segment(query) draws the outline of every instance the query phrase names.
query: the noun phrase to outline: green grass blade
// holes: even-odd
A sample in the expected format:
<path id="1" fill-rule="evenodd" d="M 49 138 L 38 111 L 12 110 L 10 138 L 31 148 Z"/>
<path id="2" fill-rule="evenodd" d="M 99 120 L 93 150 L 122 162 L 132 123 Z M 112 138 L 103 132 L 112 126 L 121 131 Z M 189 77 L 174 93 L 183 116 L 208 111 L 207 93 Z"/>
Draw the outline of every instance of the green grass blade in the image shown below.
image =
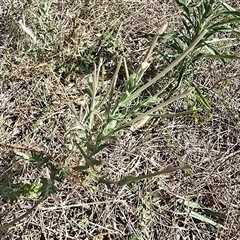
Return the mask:
<path id="1" fill-rule="evenodd" d="M 205 96 L 203 94 L 199 88 L 197 87 L 192 83 L 193 87 L 194 85 L 195 93 L 198 99 L 203 105 L 204 106 L 208 109 L 212 108 L 211 107 L 210 103 L 209 102 Z"/>
<path id="2" fill-rule="evenodd" d="M 236 9 L 224 2 L 222 2 L 221 5 L 229 11 L 236 11 Z"/>
<path id="3" fill-rule="evenodd" d="M 213 217 L 220 219 L 225 220 L 227 219 L 227 215 L 223 213 L 211 210 L 211 209 L 206 208 L 202 208 L 203 211 L 207 214 Z"/>
<path id="4" fill-rule="evenodd" d="M 240 18 L 240 11 L 227 11 L 219 13 L 221 15 L 234 16 L 239 16 Z"/>
<path id="5" fill-rule="evenodd" d="M 193 218 L 197 219 L 201 221 L 212 225 L 216 227 L 226 228 L 224 226 L 204 216 L 196 212 L 192 211 L 190 211 L 189 215 Z"/>

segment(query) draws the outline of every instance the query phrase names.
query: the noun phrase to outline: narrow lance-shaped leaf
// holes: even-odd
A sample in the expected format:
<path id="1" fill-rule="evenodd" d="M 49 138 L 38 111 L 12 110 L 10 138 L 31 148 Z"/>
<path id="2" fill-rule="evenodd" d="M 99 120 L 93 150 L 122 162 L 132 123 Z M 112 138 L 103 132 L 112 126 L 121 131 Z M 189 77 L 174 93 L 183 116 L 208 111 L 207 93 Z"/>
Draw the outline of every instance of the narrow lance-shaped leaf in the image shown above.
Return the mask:
<path id="1" fill-rule="evenodd" d="M 194 218 L 206 223 L 210 224 L 216 227 L 220 227 L 223 228 L 225 227 L 220 224 L 200 214 L 193 211 L 190 211 L 189 215 Z"/>
<path id="2" fill-rule="evenodd" d="M 171 165 L 168 166 L 160 171 L 153 173 L 144 175 L 136 176 L 138 177 L 132 176 L 128 176 L 117 182 L 114 183 L 116 183 L 120 186 L 122 186 L 128 184 L 145 179 L 147 179 L 161 175 L 174 172 L 178 170 L 182 170 L 190 168 L 189 167 L 189 166 L 185 164 L 182 165 L 178 167 L 175 167 Z"/>
<path id="3" fill-rule="evenodd" d="M 211 29 L 217 26 L 219 26 L 231 23 L 235 23 L 240 22 L 240 18 L 231 18 L 233 19 L 224 20 L 216 23 L 210 26 L 212 27 L 210 27 Z"/>
<path id="4" fill-rule="evenodd" d="M 107 92 L 101 102 L 96 106 L 96 110 L 99 109 L 106 101 L 108 97 L 109 99 L 109 103 L 111 102 L 112 98 L 113 92 L 115 88 L 116 83 L 118 74 L 122 64 L 122 59 L 121 57 L 119 61 L 115 72 L 110 85 L 108 88 Z"/>
<path id="5" fill-rule="evenodd" d="M 114 134 L 113 133 L 125 128 L 135 123 L 143 118 L 152 114 L 156 111 L 163 108 L 164 107 L 175 101 L 185 97 L 186 96 L 194 90 L 192 89 L 186 91 L 185 92 L 167 100 L 163 102 L 157 106 L 146 112 L 142 114 L 141 114 L 132 120 L 131 120 L 126 123 L 122 125 L 118 128 L 114 129 L 110 134 Z"/>

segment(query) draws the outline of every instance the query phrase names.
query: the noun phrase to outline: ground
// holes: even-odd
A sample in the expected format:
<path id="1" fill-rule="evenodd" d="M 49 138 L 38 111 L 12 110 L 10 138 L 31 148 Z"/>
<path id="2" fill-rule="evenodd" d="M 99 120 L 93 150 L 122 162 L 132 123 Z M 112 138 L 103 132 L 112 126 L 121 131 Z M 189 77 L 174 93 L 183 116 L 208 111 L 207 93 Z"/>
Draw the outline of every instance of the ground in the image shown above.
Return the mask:
<path id="1" fill-rule="evenodd" d="M 98 153 L 97 158 L 103 162 L 93 174 L 108 175 L 114 182 L 129 174 L 138 175 L 153 173 L 171 165 L 187 164 L 189 168 L 153 178 L 142 180 L 131 185 L 109 187 L 104 184 L 100 184 L 91 176 L 83 176 L 73 171 L 62 183 L 58 183 L 58 192 L 44 199 L 25 217 L 10 227 L 8 232 L 3 233 L 1 239 L 155 239 L 240 239 L 240 187 L 240 136 L 240 103 L 239 60 L 228 61 L 224 67 L 218 60 L 207 60 L 199 62 L 199 72 L 194 75 L 194 81 L 207 94 L 211 107 L 200 112 L 198 116 L 188 115 L 150 120 L 141 130 L 133 131 L 127 128 L 116 135 L 116 139 L 108 142 L 108 147 Z M 36 168 L 22 158 L 28 152 L 48 156 L 55 165 L 73 167 L 82 162 L 82 157 L 72 146 L 72 135 L 70 129 L 79 126 L 86 102 L 86 92 L 87 80 L 102 56 L 104 60 L 105 72 L 102 88 L 109 83 L 121 55 L 125 55 L 130 72 L 135 69 L 150 43 L 142 35 L 156 33 L 163 23 L 168 22 L 167 32 L 179 29 L 180 10 L 173 1 L 41 1 L 4 1 L 0 3 L 0 133 L 0 166 L 1 182 L 5 181 L 7 175 L 15 183 L 39 183 L 42 176 L 47 176 L 48 168 Z M 13 202 L 7 201 L 3 186 L 1 188 L 1 226 L 20 216 L 36 203 L 36 196 L 21 198 Z M 161 58 L 154 53 L 151 59 L 152 65 L 146 75 L 155 75 L 163 67 Z M 189 99 L 184 99 L 171 104 L 167 109 L 171 112 L 185 110 Z M 20 20 L 32 29 L 37 38 L 37 43 L 21 28 Z M 237 46 L 230 51 L 239 56 L 240 50 Z M 116 86 L 120 93 L 122 85 L 120 76 Z M 229 1 L 235 7 L 239 9 L 239 3 Z M 75 113 L 70 107 L 74 105 Z"/>

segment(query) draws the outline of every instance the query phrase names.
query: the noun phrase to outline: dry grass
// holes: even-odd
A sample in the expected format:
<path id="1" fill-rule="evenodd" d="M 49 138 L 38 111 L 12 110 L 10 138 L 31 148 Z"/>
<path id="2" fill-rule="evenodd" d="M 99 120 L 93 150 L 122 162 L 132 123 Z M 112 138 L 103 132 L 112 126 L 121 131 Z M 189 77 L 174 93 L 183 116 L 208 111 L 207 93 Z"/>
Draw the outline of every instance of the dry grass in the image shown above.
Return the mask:
<path id="1" fill-rule="evenodd" d="M 193 79 L 208 93 L 213 106 L 211 110 L 200 114 L 198 124 L 189 116 L 153 121 L 144 129 L 133 134 L 127 131 L 97 156 L 105 162 L 99 169 L 103 175 L 107 172 L 114 181 L 127 174 L 145 174 L 157 171 L 170 164 L 186 163 L 192 168 L 188 171 L 181 171 L 156 178 L 142 181 L 132 186 L 117 187 L 110 189 L 103 185 L 97 185 L 93 178 L 82 181 L 81 176 L 73 175 L 59 185 L 60 191 L 55 195 L 46 199 L 27 217 L 13 226 L 7 235 L 2 236 L 2 239 L 161 239 L 239 239 L 240 169 L 239 155 L 240 151 L 240 107 L 239 62 L 230 62 L 224 70 L 214 62 L 204 61 L 201 66 L 202 72 Z M 0 4 L 0 78 L 1 82 L 0 93 L 0 164 L 1 174 L 7 169 L 10 163 L 14 163 L 16 167 L 8 171 L 19 182 L 27 181 L 38 183 L 46 170 L 38 171 L 22 160 L 16 153 L 28 150 L 43 153 L 50 156 L 52 161 L 60 166 L 68 165 L 73 166 L 81 160 L 78 153 L 71 150 L 69 137 L 65 130 L 78 123 L 69 106 L 74 103 L 80 117 L 85 98 L 86 79 L 93 69 L 94 62 L 98 62 L 100 56 L 104 57 L 106 68 L 106 79 L 112 76 L 119 54 L 125 54 L 131 68 L 135 67 L 147 47 L 146 41 L 138 37 L 144 33 L 155 33 L 165 20 L 170 23 L 169 29 L 178 29 L 179 10 L 168 1 L 119 1 L 115 3 L 104 0 L 102 4 L 84 3 L 77 1 L 26 1 L 6 1 Z M 193 218 L 182 201 L 189 199 L 227 216 L 227 220 L 217 219 L 224 227 L 219 228 Z M 2 225 L 19 216 L 34 204 L 34 200 L 20 200 L 12 204 L 1 200 Z M 116 31 L 118 43 L 125 52 L 100 39 L 96 34 L 105 36 L 113 23 Z M 37 34 L 38 44 L 34 45 L 30 37 L 20 28 L 18 22 L 25 17 L 26 25 L 32 28 Z M 172 111 L 182 107 L 183 101 L 170 105 Z M 224 84 L 227 79 L 231 80 L 223 91 Z M 213 119 L 205 121 L 211 113 Z M 161 67 L 156 64 L 154 71 Z M 239 47 L 234 50 L 239 54 Z"/>

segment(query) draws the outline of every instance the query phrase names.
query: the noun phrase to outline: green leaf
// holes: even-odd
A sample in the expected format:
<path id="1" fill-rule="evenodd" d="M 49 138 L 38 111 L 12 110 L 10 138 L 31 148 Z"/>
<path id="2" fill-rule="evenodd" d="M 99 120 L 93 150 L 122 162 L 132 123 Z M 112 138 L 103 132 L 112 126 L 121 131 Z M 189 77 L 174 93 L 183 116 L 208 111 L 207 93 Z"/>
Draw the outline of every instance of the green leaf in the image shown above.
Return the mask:
<path id="1" fill-rule="evenodd" d="M 209 102 L 206 97 L 202 94 L 201 90 L 195 86 L 192 82 L 192 85 L 194 85 L 194 89 L 195 89 L 195 94 L 200 102 L 207 108 L 209 108 L 207 109 L 211 108 L 211 106 Z"/>
<path id="2" fill-rule="evenodd" d="M 67 174 L 67 170 L 64 168 L 59 168 L 55 167 L 51 162 L 50 164 L 49 162 L 48 167 L 50 167 L 50 178 L 52 181 L 52 182 L 56 181 L 61 182 L 63 181 Z"/>
<path id="3" fill-rule="evenodd" d="M 33 157 L 31 157 L 31 153 L 27 151 L 25 152 L 16 152 L 17 155 L 20 156 L 25 160 L 29 160 Z"/>
<path id="4" fill-rule="evenodd" d="M 40 190 L 42 185 L 41 184 L 37 184 L 25 183 L 22 188 L 21 193 L 22 191 L 22 199 L 26 198 L 24 197 L 37 198 L 37 196 Z"/>
<path id="5" fill-rule="evenodd" d="M 205 124 L 213 119 L 213 115 L 211 114 L 209 114 L 206 118 L 205 117 L 201 123 L 201 125 Z"/>
<path id="6" fill-rule="evenodd" d="M 192 26 L 193 28 L 194 26 L 195 31 L 196 29 L 196 27 L 190 16 L 189 11 L 188 13 L 184 14 L 186 13 L 182 13 L 182 16 L 187 19 Z M 191 27 L 191 26 L 188 26 L 189 30 Z"/>
<path id="7" fill-rule="evenodd" d="M 160 100 L 157 96 L 154 96 L 150 97 L 143 101 L 138 104 L 142 107 L 147 107 L 158 104 Z"/>
<path id="8" fill-rule="evenodd" d="M 97 136 L 96 141 L 97 143 L 101 143 L 103 141 L 112 140 L 116 140 L 116 137 L 113 135 L 104 135 L 103 132 L 104 131 L 100 132 Z"/>
<path id="9" fill-rule="evenodd" d="M 212 16 L 213 12 L 213 9 L 212 4 L 209 4 L 205 6 L 205 10 L 203 15 L 202 18 L 203 19 L 205 20 L 206 19 L 210 16 Z"/>
<path id="10" fill-rule="evenodd" d="M 211 29 L 217 26 L 219 26 L 227 24 L 240 22 L 240 18 L 233 18 L 231 19 L 225 20 L 218 22 L 214 24 L 209 27 Z"/>
<path id="11" fill-rule="evenodd" d="M 75 166 L 77 167 L 73 167 L 73 170 L 80 172 L 81 172 L 88 169 L 90 167 L 86 166 Z"/>
<path id="12" fill-rule="evenodd" d="M 130 92 L 135 88 L 138 81 L 138 74 L 134 73 L 133 74 L 132 73 L 127 81 L 127 83 L 126 90 Z"/>
<path id="13" fill-rule="evenodd" d="M 174 0 L 179 6 L 179 7 L 189 10 L 187 9 L 185 4 L 178 0 Z"/>
<path id="14" fill-rule="evenodd" d="M 201 221 L 212 225 L 216 227 L 220 227 L 226 229 L 224 226 L 204 216 L 198 213 L 191 210 L 190 213 L 188 210 L 188 209 L 185 210 L 188 212 L 189 212 L 188 214 L 193 218 L 197 219 Z"/>
<path id="15" fill-rule="evenodd" d="M 223 11 L 225 12 L 220 12 L 219 15 L 224 15 L 231 16 L 229 15 L 236 16 L 240 17 L 240 11 Z"/>
<path id="16" fill-rule="evenodd" d="M 92 151 L 91 156 L 92 156 L 99 152 L 108 146 L 108 144 L 103 144 L 99 146 L 97 146 L 97 149 L 96 147 L 94 151 Z"/>
<path id="17" fill-rule="evenodd" d="M 118 121 L 116 120 L 110 120 L 110 122 L 106 124 L 103 130 L 103 135 L 107 136 L 109 132 L 116 128 Z"/>
<path id="18" fill-rule="evenodd" d="M 157 111 L 164 108 L 166 106 L 173 102 L 185 97 L 190 94 L 193 90 L 194 89 L 190 89 L 183 92 L 183 93 L 173 97 L 166 100 L 144 113 L 139 114 L 138 116 L 119 127 L 115 129 L 114 130 L 112 133 L 116 132 L 129 126 L 134 124 L 136 122 L 147 116 L 149 116 L 153 114 Z"/>
<path id="19" fill-rule="evenodd" d="M 58 189 L 54 184 L 54 183 L 51 178 L 42 178 L 41 180 L 42 186 L 40 190 L 41 194 L 41 196 L 51 196 L 49 195 L 53 194 L 57 193 Z"/>
<path id="20" fill-rule="evenodd" d="M 203 53 L 198 55 L 200 57 L 208 58 L 221 59 L 225 59 L 223 60 L 227 59 L 234 60 L 239 60 L 240 58 L 240 56 L 228 55 L 222 55 L 218 54 L 220 55 L 210 54 Z"/>
<path id="21" fill-rule="evenodd" d="M 195 124 L 198 124 L 199 120 L 198 112 L 197 111 L 193 111 L 193 116 Z M 197 107 L 193 106 L 193 110 L 197 109 L 195 108 Z"/>
<path id="22" fill-rule="evenodd" d="M 131 235 L 129 238 L 129 240 L 138 240 L 138 237 L 135 235 Z"/>
<path id="23" fill-rule="evenodd" d="M 212 39 L 204 42 L 208 44 L 212 43 L 216 43 L 228 41 L 233 41 L 238 39 L 236 38 L 219 38 L 221 39 L 217 38 L 214 38 Z"/>
<path id="24" fill-rule="evenodd" d="M 229 11 L 236 11 L 235 8 L 234 8 L 226 3 L 224 2 L 220 3 Z"/>
<path id="25" fill-rule="evenodd" d="M 188 36 L 191 36 L 190 29 L 190 28 L 187 23 L 185 19 L 182 19 L 182 22 L 184 26 L 186 31 L 187 31 Z"/>
<path id="26" fill-rule="evenodd" d="M 216 211 L 214 211 L 210 209 L 206 208 L 202 208 L 203 211 L 207 214 L 216 218 L 223 219 L 221 220 L 226 220 L 227 219 L 227 215 L 223 213 Z"/>
<path id="27" fill-rule="evenodd" d="M 97 164 L 97 166 L 101 165 L 101 161 L 99 161 L 89 156 L 90 157 L 86 156 L 88 157 L 85 157 L 86 164 L 88 167 L 91 166 L 96 166 Z"/>
<path id="28" fill-rule="evenodd" d="M 217 49 L 206 43 L 205 47 L 208 51 L 210 53 L 204 52 L 198 54 L 194 57 L 194 61 L 198 60 L 200 58 L 208 57 L 210 55 L 220 55 L 220 54 Z M 222 60 L 223 64 L 225 64 L 225 59 L 219 59 Z"/>
<path id="29" fill-rule="evenodd" d="M 216 218 L 223 219 L 221 220 L 225 220 L 227 219 L 227 215 L 224 214 L 220 212 L 212 210 L 196 202 L 191 201 L 187 200 L 186 199 L 183 203 L 185 206 L 196 209 L 201 209 L 204 213 Z"/>
<path id="30" fill-rule="evenodd" d="M 36 166 L 36 167 L 40 168 L 41 167 L 45 164 L 49 163 L 50 158 L 46 156 L 42 155 L 44 154 L 34 153 L 30 154 L 32 155 L 28 155 L 31 157 L 27 160 L 30 162 L 35 164 Z"/>
<path id="31" fill-rule="evenodd" d="M 120 186 L 122 186 L 126 184 L 131 184 L 137 181 L 143 180 L 144 179 L 148 179 L 165 174 L 174 172 L 178 170 L 184 170 L 189 168 L 189 166 L 185 164 L 183 164 L 178 167 L 174 167 L 173 165 L 169 165 L 163 169 L 157 172 L 137 176 L 133 176 L 131 175 L 127 176 L 120 180 L 121 181 L 115 182 Z"/>

